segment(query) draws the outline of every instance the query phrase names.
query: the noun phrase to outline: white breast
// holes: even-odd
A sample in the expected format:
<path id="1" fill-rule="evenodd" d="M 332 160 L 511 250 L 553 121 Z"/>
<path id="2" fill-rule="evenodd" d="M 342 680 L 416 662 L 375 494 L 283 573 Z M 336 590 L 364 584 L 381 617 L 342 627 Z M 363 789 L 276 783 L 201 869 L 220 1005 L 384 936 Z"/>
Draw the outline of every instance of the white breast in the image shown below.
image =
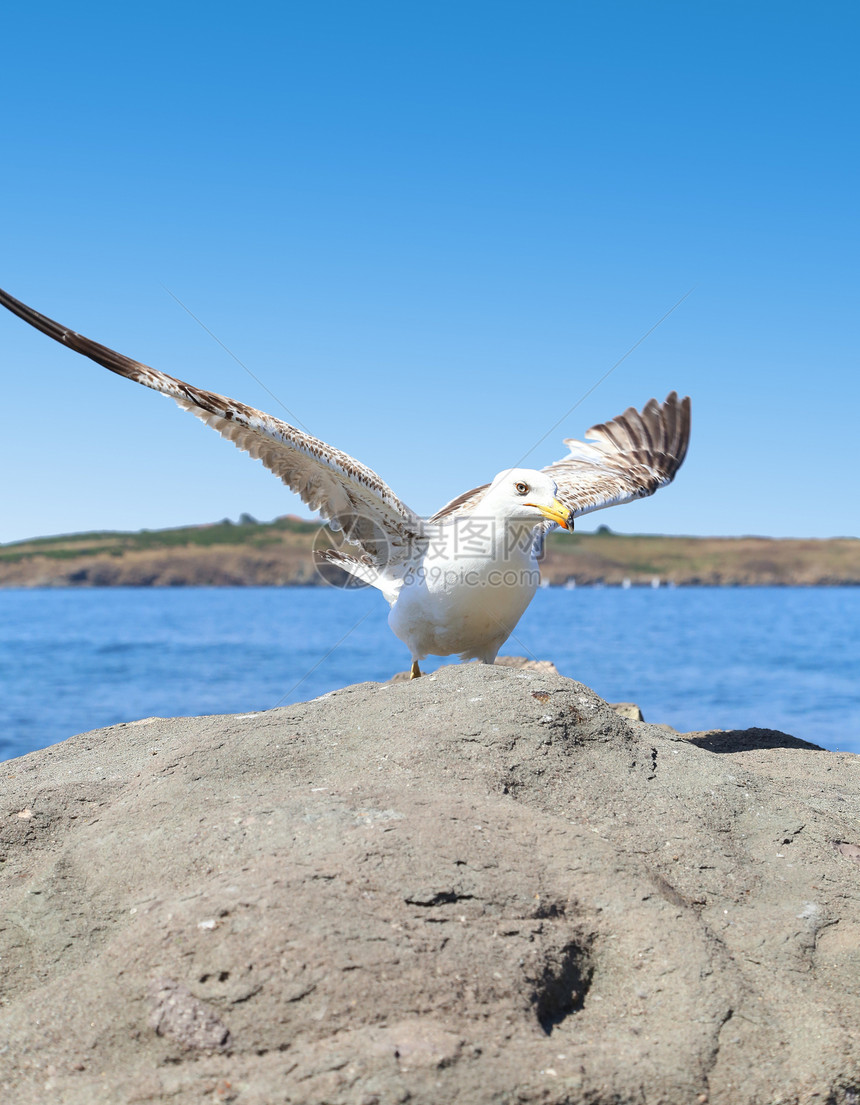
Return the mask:
<path id="1" fill-rule="evenodd" d="M 479 659 L 491 663 L 526 609 L 539 584 L 539 571 L 528 540 L 515 541 L 498 526 L 476 526 L 472 520 L 459 520 L 454 524 L 438 527 L 422 560 L 405 579 L 389 617 L 390 627 L 410 649 L 413 659 L 420 660 L 429 655 L 459 654 L 462 659 Z"/>

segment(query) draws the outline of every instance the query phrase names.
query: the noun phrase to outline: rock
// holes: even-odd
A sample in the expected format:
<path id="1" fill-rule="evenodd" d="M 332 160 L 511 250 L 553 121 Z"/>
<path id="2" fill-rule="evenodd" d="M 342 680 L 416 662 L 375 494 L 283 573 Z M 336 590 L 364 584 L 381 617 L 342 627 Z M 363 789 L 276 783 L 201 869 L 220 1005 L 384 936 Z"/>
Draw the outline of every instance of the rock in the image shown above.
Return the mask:
<path id="1" fill-rule="evenodd" d="M 365 684 L 264 714 L 141 722 L 89 733 L 4 765 L 0 810 L 0 951 L 4 973 L 0 1089 L 15 1105 L 225 1101 L 327 1105 L 567 1103 L 857 1105 L 860 1081 L 860 757 L 828 752 L 773 731 L 678 733 L 621 717 L 582 685 L 548 672 L 468 664 L 405 684 Z"/>
<path id="2" fill-rule="evenodd" d="M 558 669 L 551 661 L 530 659 L 525 657 L 505 656 L 499 656 L 495 661 L 494 666 L 545 672 L 558 675 Z M 393 683 L 411 681 L 411 671 L 403 671 L 397 673 L 388 681 Z M 451 667 L 456 665 L 447 664 L 442 667 Z"/>
<path id="3" fill-rule="evenodd" d="M 516 669 L 543 672 L 558 675 L 558 670 L 551 661 L 531 659 L 523 657 L 507 656 L 499 656 L 495 662 L 496 666 L 508 667 Z"/>
<path id="4" fill-rule="evenodd" d="M 193 997 L 189 990 L 174 980 L 158 979 L 151 983 L 149 990 L 152 1011 L 149 1022 L 158 1034 L 172 1036 L 187 1048 L 223 1051 L 229 1048 L 231 1040 L 229 1031 L 213 1010 Z"/>
<path id="5" fill-rule="evenodd" d="M 612 703 L 608 705 L 620 716 L 629 720 L 636 721 L 645 721 L 638 704 L 626 703 Z"/>

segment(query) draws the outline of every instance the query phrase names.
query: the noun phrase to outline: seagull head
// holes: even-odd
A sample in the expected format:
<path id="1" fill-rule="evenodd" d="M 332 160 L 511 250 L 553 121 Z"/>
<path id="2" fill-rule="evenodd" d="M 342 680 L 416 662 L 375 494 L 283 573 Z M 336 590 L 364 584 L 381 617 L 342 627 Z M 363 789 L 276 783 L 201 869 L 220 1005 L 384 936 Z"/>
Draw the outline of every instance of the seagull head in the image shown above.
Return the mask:
<path id="1" fill-rule="evenodd" d="M 568 530 L 573 530 L 573 512 L 559 500 L 557 485 L 547 474 L 538 470 L 516 468 L 503 471 L 496 476 L 481 505 L 497 510 L 502 517 L 512 522 L 536 525 L 548 520 Z"/>

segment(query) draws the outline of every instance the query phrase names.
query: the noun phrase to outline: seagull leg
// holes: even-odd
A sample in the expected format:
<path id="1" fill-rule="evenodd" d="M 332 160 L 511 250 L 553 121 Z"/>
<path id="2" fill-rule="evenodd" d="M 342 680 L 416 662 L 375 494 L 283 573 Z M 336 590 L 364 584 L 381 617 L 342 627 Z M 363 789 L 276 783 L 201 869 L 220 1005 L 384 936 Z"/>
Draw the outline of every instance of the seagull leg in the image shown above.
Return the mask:
<path id="1" fill-rule="evenodd" d="M 414 660 L 412 664 L 410 676 L 410 680 L 415 679 L 421 676 L 422 672 L 420 670 L 418 661 Z"/>

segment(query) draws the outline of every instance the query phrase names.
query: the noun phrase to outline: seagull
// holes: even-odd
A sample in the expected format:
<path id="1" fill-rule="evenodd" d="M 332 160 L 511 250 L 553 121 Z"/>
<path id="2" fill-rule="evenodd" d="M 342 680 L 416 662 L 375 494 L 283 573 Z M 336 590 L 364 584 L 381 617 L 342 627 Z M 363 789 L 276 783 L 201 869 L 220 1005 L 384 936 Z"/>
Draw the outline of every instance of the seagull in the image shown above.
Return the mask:
<path id="1" fill-rule="evenodd" d="M 639 412 L 632 407 L 610 421 L 591 427 L 583 440 L 565 439 L 568 455 L 541 470 L 515 467 L 501 471 L 492 481 L 461 494 L 427 520 L 416 515 L 375 472 L 342 451 L 262 411 L 170 376 L 76 333 L 0 290 L 0 303 L 37 330 L 112 371 L 169 397 L 265 466 L 355 548 L 355 554 L 332 547 L 321 554 L 322 560 L 379 589 L 390 605 L 389 625 L 412 654 L 411 678 L 421 676 L 420 663 L 428 656 L 450 656 L 491 664 L 523 615 L 540 583 L 539 561 L 547 534 L 557 528 L 573 531 L 575 517 L 647 496 L 671 482 L 686 456 L 690 430 L 690 399 L 671 392 L 661 404 L 652 397 Z"/>

